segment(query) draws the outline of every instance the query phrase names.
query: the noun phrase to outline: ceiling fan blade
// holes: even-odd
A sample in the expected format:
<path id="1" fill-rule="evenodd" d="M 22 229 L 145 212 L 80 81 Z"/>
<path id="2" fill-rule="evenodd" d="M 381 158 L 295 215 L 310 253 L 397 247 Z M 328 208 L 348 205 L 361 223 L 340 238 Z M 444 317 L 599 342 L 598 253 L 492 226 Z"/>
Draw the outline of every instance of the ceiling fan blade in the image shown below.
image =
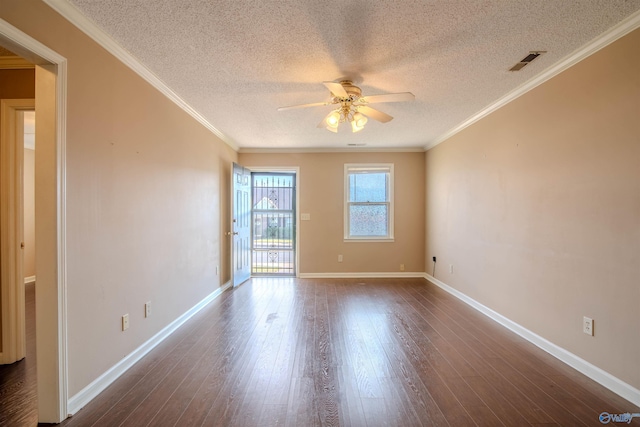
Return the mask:
<path id="1" fill-rule="evenodd" d="M 319 106 L 323 106 L 331 104 L 331 102 L 320 102 L 316 103 L 313 103 L 297 105 L 292 106 L 280 107 L 276 110 L 280 111 L 283 111 L 293 109 L 303 108 Z"/>
<path id="2" fill-rule="evenodd" d="M 340 83 L 328 82 L 323 82 L 323 83 L 331 92 L 333 94 L 341 98 L 348 98 L 349 96 L 342 85 Z"/>
<path id="3" fill-rule="evenodd" d="M 367 106 L 357 106 L 358 113 L 359 112 L 382 123 L 386 123 L 392 120 L 394 118 L 387 114 Z"/>
<path id="4" fill-rule="evenodd" d="M 393 102 L 397 102 L 414 101 L 415 97 L 412 93 L 408 92 L 404 92 L 398 93 L 367 96 L 360 98 L 359 101 L 364 104 L 376 103 Z"/>
<path id="5" fill-rule="evenodd" d="M 332 111 L 328 113 L 317 126 L 317 128 L 323 128 L 327 127 L 327 122 L 326 122 L 329 117 L 333 112 L 334 111 Z"/>

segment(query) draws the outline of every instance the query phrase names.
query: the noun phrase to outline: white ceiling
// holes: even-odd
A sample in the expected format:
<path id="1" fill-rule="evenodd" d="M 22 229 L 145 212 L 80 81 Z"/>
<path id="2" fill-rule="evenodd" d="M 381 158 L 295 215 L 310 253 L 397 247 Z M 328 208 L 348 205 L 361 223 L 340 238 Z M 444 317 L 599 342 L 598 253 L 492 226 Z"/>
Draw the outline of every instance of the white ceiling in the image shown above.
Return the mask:
<path id="1" fill-rule="evenodd" d="M 420 148 L 430 145 L 480 111 L 571 54 L 640 9 L 640 0 L 526 0 L 480 1 L 458 0 L 251 0 L 67 0 L 143 64 L 239 148 L 345 148 L 349 144 L 365 144 L 369 148 Z M 416 95 L 415 102 L 377 104 L 376 108 L 396 118 L 385 125 L 370 120 L 364 130 L 353 135 L 344 125 L 337 135 L 315 126 L 332 108 L 328 106 L 278 112 L 277 107 L 329 100 L 329 92 L 320 82 L 350 78 L 368 95 L 410 91 Z M 548 52 L 517 73 L 508 69 L 530 52 L 539 50 Z"/>

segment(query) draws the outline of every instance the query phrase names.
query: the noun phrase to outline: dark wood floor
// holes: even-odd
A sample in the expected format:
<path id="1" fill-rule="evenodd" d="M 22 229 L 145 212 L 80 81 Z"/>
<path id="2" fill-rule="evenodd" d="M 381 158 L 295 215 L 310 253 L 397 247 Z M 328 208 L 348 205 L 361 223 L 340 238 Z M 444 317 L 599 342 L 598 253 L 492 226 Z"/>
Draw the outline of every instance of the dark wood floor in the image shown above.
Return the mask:
<path id="1" fill-rule="evenodd" d="M 202 425 L 247 426 L 338 426 L 503 425 L 516 426 L 539 425 L 602 425 L 598 419 L 600 413 L 640 412 L 640 410 L 422 279 L 382 280 L 308 280 L 256 278 L 234 290 L 225 293 L 164 342 L 76 415 L 64 422 L 63 426 L 198 426 Z"/>
<path id="2" fill-rule="evenodd" d="M 35 336 L 35 284 L 29 284 L 25 287 L 26 347 L 26 358 L 10 365 L 0 365 L 0 426 L 23 427 L 31 427 L 37 425 L 37 408 Z"/>
<path id="3" fill-rule="evenodd" d="M 223 294 L 179 329 L 77 414 L 64 422 L 62 426 L 278 426 L 303 426 L 328 425 L 360 426 L 481 425 L 496 426 L 561 425 L 603 425 L 597 420 L 600 413 L 640 412 L 637 408 L 422 279 L 364 280 L 308 280 L 259 278 Z M 1 401 L 12 399 L 5 392 Z M 25 425 L 0 422 L 1 425 Z"/>

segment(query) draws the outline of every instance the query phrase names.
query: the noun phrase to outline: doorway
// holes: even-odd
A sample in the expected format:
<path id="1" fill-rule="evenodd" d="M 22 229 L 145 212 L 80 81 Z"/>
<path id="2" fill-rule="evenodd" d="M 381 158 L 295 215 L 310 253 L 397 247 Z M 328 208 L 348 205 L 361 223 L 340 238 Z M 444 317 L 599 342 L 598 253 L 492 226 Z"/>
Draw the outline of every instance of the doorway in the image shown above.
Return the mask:
<path id="1" fill-rule="evenodd" d="M 252 250 L 252 275 L 266 276 L 270 275 L 285 276 L 296 276 L 296 270 L 296 177 L 295 173 L 259 172 L 252 172 L 252 193 L 253 197 L 252 220 L 253 227 Z"/>
<path id="2" fill-rule="evenodd" d="M 38 115 L 36 126 L 38 152 L 35 158 L 35 200 L 38 207 L 35 213 L 37 250 L 36 263 L 38 286 L 35 294 L 37 364 L 37 391 L 38 421 L 44 423 L 58 423 L 67 417 L 68 412 L 66 336 L 66 248 L 65 213 L 66 209 L 65 162 L 66 87 L 67 63 L 66 59 L 36 40 L 4 21 L 0 19 L 0 45 L 35 66 L 35 109 Z"/>
<path id="3" fill-rule="evenodd" d="M 0 251 L 3 255 L 0 259 L 0 278 L 1 300 L 0 311 L 2 315 L 0 353 L 0 364 L 11 364 L 24 358 L 26 353 L 25 334 L 25 296 L 24 253 L 25 249 L 24 230 L 24 178 L 33 178 L 33 167 L 30 177 L 25 177 L 24 172 L 26 150 L 24 141 L 25 127 L 24 113 L 35 108 L 34 99 L 0 99 L 0 142 L 0 204 L 2 208 L 0 214 Z"/>

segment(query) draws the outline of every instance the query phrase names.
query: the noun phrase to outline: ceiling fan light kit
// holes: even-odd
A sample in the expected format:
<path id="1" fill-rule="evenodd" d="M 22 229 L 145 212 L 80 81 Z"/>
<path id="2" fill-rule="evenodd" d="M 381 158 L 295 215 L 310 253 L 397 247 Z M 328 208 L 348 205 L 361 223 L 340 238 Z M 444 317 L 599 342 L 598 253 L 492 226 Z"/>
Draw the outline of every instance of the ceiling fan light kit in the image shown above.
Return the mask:
<path id="1" fill-rule="evenodd" d="M 325 128 L 333 133 L 337 133 L 340 123 L 351 123 L 352 132 L 358 132 L 363 129 L 368 120 L 367 116 L 382 123 L 387 123 L 394 118 L 387 114 L 369 107 L 367 104 L 387 102 L 397 102 L 412 101 L 416 98 L 412 93 L 408 92 L 389 94 L 368 96 L 362 96 L 362 91 L 349 80 L 344 80 L 338 83 L 332 82 L 324 82 L 323 84 L 329 89 L 331 97 L 329 102 L 321 103 L 323 102 L 283 107 L 277 110 L 282 111 L 290 109 L 329 105 L 338 105 L 338 107 L 327 114 L 323 120 L 318 125 L 319 128 Z"/>
<path id="2" fill-rule="evenodd" d="M 363 129 L 368 120 L 364 115 L 357 111 L 358 107 L 351 105 L 343 105 L 341 108 L 331 111 L 324 120 L 320 123 L 319 127 L 326 127 L 327 130 L 337 133 L 337 129 L 340 123 L 350 123 L 352 127 L 352 132 L 357 132 Z"/>

